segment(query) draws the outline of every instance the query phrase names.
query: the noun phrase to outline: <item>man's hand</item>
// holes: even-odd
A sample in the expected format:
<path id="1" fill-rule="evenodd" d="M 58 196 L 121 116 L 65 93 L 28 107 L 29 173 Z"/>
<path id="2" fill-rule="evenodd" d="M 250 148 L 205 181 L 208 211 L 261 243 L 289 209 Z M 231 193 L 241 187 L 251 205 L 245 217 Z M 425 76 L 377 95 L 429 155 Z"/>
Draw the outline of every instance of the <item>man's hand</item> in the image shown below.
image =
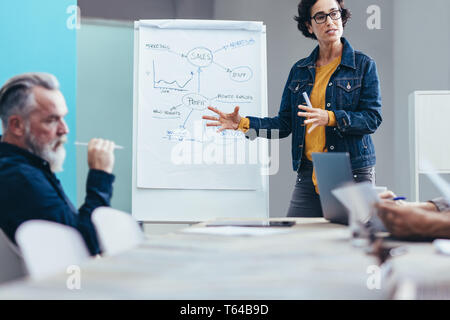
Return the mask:
<path id="1" fill-rule="evenodd" d="M 434 236 L 430 232 L 429 223 L 436 213 L 431 212 L 415 207 L 399 205 L 392 201 L 386 200 L 376 205 L 379 211 L 378 212 L 379 216 L 390 233 L 398 237 L 430 237 Z"/>
<path id="2" fill-rule="evenodd" d="M 395 201 L 395 204 L 409 207 L 410 208 L 414 208 L 421 209 L 429 211 L 438 211 L 436 206 L 431 202 L 409 202 L 402 200 L 397 200 L 399 201 Z M 387 191 L 379 194 L 380 199 L 383 200 L 391 200 L 397 197 L 396 194 L 389 190 Z"/>
<path id="3" fill-rule="evenodd" d="M 379 194 L 380 199 L 385 200 L 389 200 L 393 199 L 397 197 L 396 194 L 389 190 L 384 192 L 383 192 Z"/>
<path id="4" fill-rule="evenodd" d="M 202 119 L 216 121 L 216 122 L 211 123 L 207 123 L 206 126 L 221 126 L 221 128 L 216 132 L 221 132 L 227 129 L 237 130 L 239 128 L 239 124 L 241 119 L 241 117 L 239 114 L 239 108 L 240 107 L 236 106 L 233 113 L 227 114 L 224 113 L 217 109 L 213 107 L 209 106 L 208 109 L 212 111 L 218 115 L 220 117 L 204 116 L 203 115 Z"/>
<path id="5" fill-rule="evenodd" d="M 329 121 L 329 115 L 327 111 L 319 108 L 311 108 L 307 106 L 303 105 L 299 105 L 298 108 L 306 112 L 298 112 L 298 116 L 308 118 L 304 122 L 305 125 L 313 123 L 311 124 L 313 125 L 309 128 L 308 133 L 311 133 L 316 127 L 321 126 L 327 126 Z"/>
<path id="6" fill-rule="evenodd" d="M 88 145 L 88 164 L 90 169 L 101 170 L 111 174 L 113 170 L 114 164 L 114 153 L 115 143 L 111 141 L 100 139 L 92 139 Z"/>

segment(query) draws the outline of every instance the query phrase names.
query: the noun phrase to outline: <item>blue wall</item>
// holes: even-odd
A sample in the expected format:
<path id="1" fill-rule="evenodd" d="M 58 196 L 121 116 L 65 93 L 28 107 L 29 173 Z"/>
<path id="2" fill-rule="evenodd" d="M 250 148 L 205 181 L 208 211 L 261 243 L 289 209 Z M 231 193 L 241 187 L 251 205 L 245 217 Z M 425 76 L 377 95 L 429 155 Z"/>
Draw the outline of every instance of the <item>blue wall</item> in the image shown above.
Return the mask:
<path id="1" fill-rule="evenodd" d="M 77 68 L 76 45 L 76 28 L 70 29 L 66 23 L 73 20 L 72 12 L 66 13 L 69 7 L 77 4 L 77 0 L 0 0 L 0 85 L 3 85 L 6 80 L 15 75 L 26 72 L 46 72 L 54 74 L 60 82 L 61 90 L 65 97 L 69 111 L 66 120 L 70 131 L 66 147 L 67 155 L 64 167 L 64 172 L 58 174 L 66 192 L 72 201 L 76 204 L 76 151 L 73 144 L 76 136 L 76 72 Z"/>
<path id="2" fill-rule="evenodd" d="M 81 28 L 77 34 L 78 67 L 77 72 L 78 83 L 77 88 L 77 140 L 82 141 L 88 141 L 93 137 L 99 137 L 112 140 L 117 144 L 126 147 L 122 150 L 116 150 L 115 157 L 114 173 L 116 177 L 114 184 L 114 195 L 111 202 L 112 207 L 127 212 L 131 212 L 132 170 L 133 86 L 133 52 L 134 32 L 133 23 L 107 21 L 102 22 L 84 19 Z M 82 203 L 86 194 L 86 179 L 88 171 L 87 156 L 87 148 L 79 148 L 77 153 L 78 193 L 78 205 Z M 99 115 L 107 115 L 107 121 L 99 121 Z"/>

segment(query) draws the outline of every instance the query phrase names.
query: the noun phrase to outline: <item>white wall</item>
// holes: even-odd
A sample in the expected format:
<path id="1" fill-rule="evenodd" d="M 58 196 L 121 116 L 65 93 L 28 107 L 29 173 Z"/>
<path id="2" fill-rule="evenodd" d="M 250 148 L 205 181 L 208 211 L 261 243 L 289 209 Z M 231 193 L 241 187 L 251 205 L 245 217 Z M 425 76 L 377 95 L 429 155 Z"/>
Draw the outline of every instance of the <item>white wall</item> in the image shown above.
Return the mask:
<path id="1" fill-rule="evenodd" d="M 407 117 L 408 95 L 415 90 L 450 90 L 450 20 L 448 16 L 450 9 L 450 0 L 430 0 L 426 2 L 419 0 L 345 0 L 346 5 L 352 12 L 353 16 L 346 29 L 344 34 L 356 50 L 360 50 L 372 57 L 376 61 L 380 78 L 383 106 L 383 123 L 374 136 L 374 140 L 377 154 L 377 183 L 409 198 L 409 155 Z M 262 20 L 267 24 L 268 62 L 269 115 L 274 116 L 278 111 L 282 90 L 290 67 L 297 60 L 308 55 L 316 43 L 305 38 L 296 30 L 296 25 L 292 18 L 297 12 L 298 0 L 289 0 L 277 2 L 269 0 L 215 0 L 214 19 L 255 20 Z M 285 216 L 294 183 L 295 173 L 291 170 L 290 138 L 283 140 L 280 146 L 280 172 L 270 178 L 270 208 L 271 216 Z M 381 14 L 381 29 L 369 30 L 366 24 L 371 15 L 366 11 L 370 5 L 379 6 Z M 433 192 L 425 190 L 425 194 L 433 197 Z M 447 144 L 437 140 L 444 148 Z"/>
<path id="2" fill-rule="evenodd" d="M 395 17 L 394 22 L 394 56 L 395 120 L 395 150 L 394 148 L 396 193 L 411 197 L 409 188 L 410 182 L 409 171 L 409 155 L 407 118 L 408 102 L 408 95 L 416 90 L 450 90 L 450 20 L 448 15 L 450 11 L 450 0 L 430 0 L 425 2 L 418 0 L 394 0 Z M 449 142 L 440 140 L 437 136 L 436 143 L 441 144 L 443 148 L 449 147 Z"/>
<path id="3" fill-rule="evenodd" d="M 383 97 L 383 110 L 384 120 L 382 125 L 374 136 L 374 140 L 377 153 L 377 185 L 394 186 L 393 167 L 393 130 L 394 126 L 393 95 L 393 52 L 392 11 L 393 5 L 391 0 L 347 0 L 346 5 L 353 12 L 353 17 L 348 24 L 344 34 L 356 50 L 360 50 L 372 57 L 377 63 Z M 296 61 L 309 55 L 318 42 L 306 38 L 298 31 L 296 23 L 293 18 L 297 13 L 298 0 L 273 1 L 269 0 L 215 0 L 213 19 L 248 20 L 254 20 L 263 21 L 267 26 L 268 72 L 269 116 L 274 116 L 278 113 L 283 88 L 290 69 Z M 280 169 L 278 174 L 270 177 L 270 213 L 273 217 L 286 215 L 295 181 L 295 173 L 292 169 L 291 158 L 291 137 L 281 140 L 280 147 Z M 366 21 L 369 16 L 366 12 L 367 8 L 375 2 L 381 9 L 381 30 L 369 30 L 366 25 Z"/>
<path id="4" fill-rule="evenodd" d="M 450 90 L 450 24 L 448 14 L 450 10 L 450 0 L 430 0 L 426 2 L 417 0 L 345 0 L 346 5 L 351 9 L 353 16 L 344 33 L 355 49 L 360 50 L 374 58 L 377 63 L 381 85 L 383 104 L 383 123 L 374 137 L 377 154 L 377 184 L 387 186 L 399 194 L 409 196 L 409 163 L 407 127 L 407 118 L 408 96 L 413 90 Z M 279 1 L 265 0 L 132 0 L 125 2 L 118 0 L 78 0 L 83 16 L 132 20 L 142 18 L 188 18 L 250 20 L 264 21 L 267 26 L 269 109 L 269 116 L 275 116 L 278 111 L 282 92 L 289 70 L 295 61 L 308 55 L 316 45 L 315 41 L 304 38 L 298 30 L 293 18 L 297 13 L 298 0 L 285 0 Z M 270 177 L 270 213 L 273 217 L 286 215 L 296 174 L 292 171 L 290 137 L 280 142 L 280 169 L 278 174 Z M 381 30 L 369 30 L 365 24 L 369 16 L 366 11 L 370 5 L 378 5 L 381 10 Z M 115 194 L 115 197 L 129 197 L 128 194 Z M 131 199 L 127 199 L 122 203 L 129 203 Z M 437 141 L 445 146 L 445 142 Z"/>
<path id="5" fill-rule="evenodd" d="M 194 19 L 207 19 L 211 17 L 213 5 L 213 1 L 209 0 L 120 0 L 78 0 L 78 4 L 81 10 L 82 17 L 89 17 L 107 19 L 132 21 L 142 19 L 171 19 L 175 18 Z"/>

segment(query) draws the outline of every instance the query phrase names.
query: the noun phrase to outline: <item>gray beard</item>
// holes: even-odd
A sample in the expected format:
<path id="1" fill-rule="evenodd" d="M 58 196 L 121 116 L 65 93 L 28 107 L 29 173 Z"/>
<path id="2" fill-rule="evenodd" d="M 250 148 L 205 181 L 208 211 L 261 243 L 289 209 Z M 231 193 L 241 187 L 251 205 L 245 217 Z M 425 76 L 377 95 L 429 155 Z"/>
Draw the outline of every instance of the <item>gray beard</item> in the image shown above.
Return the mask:
<path id="1" fill-rule="evenodd" d="M 36 137 L 30 132 L 30 127 L 28 122 L 25 127 L 25 144 L 29 152 L 45 160 L 49 163 L 51 171 L 55 173 L 63 171 L 63 164 L 65 159 L 66 153 L 64 146 L 64 144 L 67 140 L 66 136 L 61 137 L 54 140 L 47 144 L 42 145 L 38 142 Z M 61 143 L 59 147 L 54 152 L 53 149 L 59 143 Z"/>

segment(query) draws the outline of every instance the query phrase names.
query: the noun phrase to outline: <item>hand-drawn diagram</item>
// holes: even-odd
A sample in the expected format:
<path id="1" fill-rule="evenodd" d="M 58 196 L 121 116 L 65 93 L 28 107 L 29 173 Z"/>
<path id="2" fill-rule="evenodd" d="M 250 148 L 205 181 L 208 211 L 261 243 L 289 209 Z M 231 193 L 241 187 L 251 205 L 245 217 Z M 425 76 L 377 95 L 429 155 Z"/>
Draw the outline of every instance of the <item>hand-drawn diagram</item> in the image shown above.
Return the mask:
<path id="1" fill-rule="evenodd" d="M 257 142 L 249 141 L 241 131 L 227 130 L 217 133 L 219 127 L 205 125 L 210 121 L 201 119 L 203 115 L 218 116 L 207 108 L 211 106 L 225 113 L 232 113 L 236 106 L 240 107 L 241 116 L 251 115 L 258 116 L 266 109 L 266 99 L 265 28 L 262 23 L 255 22 L 203 21 L 148 21 L 140 25 L 137 45 L 139 49 L 136 56 L 137 86 L 136 144 L 137 148 L 137 184 L 139 188 L 157 188 L 255 190 L 260 180 L 260 166 L 255 159 L 265 152 L 263 148 L 256 150 Z"/>
<path id="2" fill-rule="evenodd" d="M 151 66 L 144 71 L 148 82 L 152 84 L 154 95 L 161 97 L 168 95 L 173 97 L 174 105 L 161 105 L 157 108 L 153 108 L 152 119 L 175 120 L 160 137 L 164 140 L 176 142 L 184 141 L 209 142 L 215 139 L 218 144 L 230 139 L 243 138 L 241 133 L 237 132 L 224 131 L 219 134 L 215 134 L 216 129 L 204 127 L 201 135 L 193 137 L 192 130 L 192 121 L 194 113 L 197 120 L 202 114 L 210 113 L 207 107 L 219 104 L 243 105 L 254 102 L 254 96 L 250 94 L 230 94 L 218 93 L 213 96 L 206 96 L 202 91 L 210 91 L 204 87 L 204 82 L 214 82 L 215 78 L 205 76 L 205 69 L 216 68 L 211 74 L 220 72 L 227 75 L 227 80 L 233 83 L 239 84 L 238 88 L 245 92 L 245 83 L 252 81 L 254 74 L 252 66 L 248 65 L 226 65 L 220 61 L 220 58 L 232 50 L 255 45 L 255 39 L 251 38 L 232 41 L 214 50 L 203 46 L 190 47 L 186 52 L 176 52 L 169 43 L 147 42 L 143 44 L 146 52 L 150 54 L 152 58 Z M 185 64 L 185 74 L 178 75 L 177 79 L 171 79 L 165 76 L 165 70 L 174 68 L 175 64 Z"/>

